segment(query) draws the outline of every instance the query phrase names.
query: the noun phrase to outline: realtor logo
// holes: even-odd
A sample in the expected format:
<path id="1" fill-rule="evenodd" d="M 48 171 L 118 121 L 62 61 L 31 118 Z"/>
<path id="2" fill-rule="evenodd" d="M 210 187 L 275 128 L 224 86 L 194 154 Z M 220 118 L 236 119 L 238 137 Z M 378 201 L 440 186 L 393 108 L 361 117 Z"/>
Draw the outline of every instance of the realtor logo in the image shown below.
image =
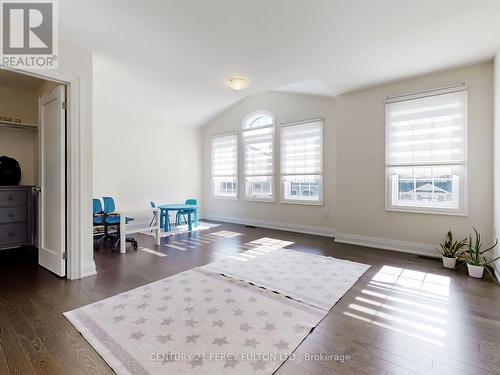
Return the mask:
<path id="1" fill-rule="evenodd" d="M 57 41 L 56 4 L 54 0 L 44 0 L 28 2 L 17 0 L 1 0 L 1 20 L 2 24 L 1 31 L 1 65 L 13 68 L 24 69 L 52 69 L 57 68 Z"/>

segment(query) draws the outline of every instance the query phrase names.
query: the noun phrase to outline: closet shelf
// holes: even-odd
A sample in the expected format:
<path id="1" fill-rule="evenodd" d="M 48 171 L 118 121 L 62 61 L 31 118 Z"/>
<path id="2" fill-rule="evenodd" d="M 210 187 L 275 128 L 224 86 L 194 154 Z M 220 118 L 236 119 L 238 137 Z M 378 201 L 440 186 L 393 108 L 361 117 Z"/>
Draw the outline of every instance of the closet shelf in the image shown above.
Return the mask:
<path id="1" fill-rule="evenodd" d="M 15 129 L 26 130 L 34 132 L 38 131 L 37 125 L 35 124 L 20 123 L 4 121 L 0 121 L 0 128 L 6 128 Z"/>

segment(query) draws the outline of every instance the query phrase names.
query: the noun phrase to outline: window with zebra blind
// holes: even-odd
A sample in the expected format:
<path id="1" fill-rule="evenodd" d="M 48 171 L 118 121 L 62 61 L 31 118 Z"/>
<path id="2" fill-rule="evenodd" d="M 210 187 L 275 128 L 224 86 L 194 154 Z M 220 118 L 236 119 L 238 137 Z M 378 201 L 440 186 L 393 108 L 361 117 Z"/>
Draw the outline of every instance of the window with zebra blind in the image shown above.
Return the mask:
<path id="1" fill-rule="evenodd" d="M 464 84 L 443 89 L 387 99 L 386 104 L 386 208 L 389 210 L 466 215 L 467 137 L 467 88 Z"/>
<path id="2" fill-rule="evenodd" d="M 285 124 L 280 128 L 281 136 L 280 140 L 281 152 L 281 198 L 283 202 L 288 203 L 317 204 L 322 204 L 323 176 L 323 122 L 321 118 L 289 124 Z"/>
<path id="3" fill-rule="evenodd" d="M 214 136 L 212 138 L 211 152 L 212 168 L 212 192 L 215 197 L 237 199 L 238 197 L 238 135 L 236 134 L 230 134 Z"/>

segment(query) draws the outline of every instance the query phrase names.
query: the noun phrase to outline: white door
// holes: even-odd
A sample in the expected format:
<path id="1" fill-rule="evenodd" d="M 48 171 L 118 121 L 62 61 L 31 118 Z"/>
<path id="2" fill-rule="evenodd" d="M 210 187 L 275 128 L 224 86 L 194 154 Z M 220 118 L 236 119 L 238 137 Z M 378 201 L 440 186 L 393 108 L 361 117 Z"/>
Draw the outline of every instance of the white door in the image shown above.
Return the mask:
<path id="1" fill-rule="evenodd" d="M 39 264 L 56 274 L 64 277 L 66 273 L 66 240 L 65 236 L 66 230 L 66 199 L 65 188 L 66 184 L 65 167 L 66 142 L 65 140 L 66 118 L 64 106 L 65 98 L 65 86 L 58 86 L 39 99 L 39 180 L 40 190 L 38 194 L 38 234 Z"/>

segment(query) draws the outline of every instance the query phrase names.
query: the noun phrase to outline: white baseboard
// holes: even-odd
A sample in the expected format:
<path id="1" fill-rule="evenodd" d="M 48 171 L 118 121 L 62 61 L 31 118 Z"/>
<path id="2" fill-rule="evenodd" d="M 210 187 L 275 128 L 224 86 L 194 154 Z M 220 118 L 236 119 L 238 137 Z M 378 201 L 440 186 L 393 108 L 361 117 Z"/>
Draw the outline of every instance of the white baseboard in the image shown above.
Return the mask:
<path id="1" fill-rule="evenodd" d="M 262 220 L 258 220 L 243 218 L 236 217 L 214 216 L 209 215 L 202 218 L 204 219 L 244 225 L 249 225 L 271 229 L 281 230 L 295 232 L 300 233 L 317 235 L 329 237 L 335 237 L 335 229 L 331 228 L 315 226 L 304 225 L 292 223 L 275 222 Z"/>
<path id="2" fill-rule="evenodd" d="M 88 262 L 88 263 L 82 266 L 80 274 L 78 278 L 79 279 L 83 278 L 97 274 L 95 262 L 93 260 L 92 262 Z"/>
<path id="3" fill-rule="evenodd" d="M 434 250 L 435 246 L 430 244 L 412 242 L 375 237 L 354 234 L 346 233 L 336 233 L 335 242 L 375 248 L 394 251 L 439 258 L 439 254 Z"/>

